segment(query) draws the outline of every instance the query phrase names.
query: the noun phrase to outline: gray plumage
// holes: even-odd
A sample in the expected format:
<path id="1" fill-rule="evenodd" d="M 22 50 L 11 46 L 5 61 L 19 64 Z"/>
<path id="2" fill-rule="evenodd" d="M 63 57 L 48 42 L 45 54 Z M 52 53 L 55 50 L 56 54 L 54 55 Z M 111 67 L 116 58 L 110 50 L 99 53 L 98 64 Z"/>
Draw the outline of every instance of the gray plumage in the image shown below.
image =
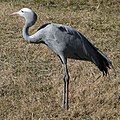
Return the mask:
<path id="1" fill-rule="evenodd" d="M 60 24 L 55 24 L 51 23 L 45 24 L 39 28 L 37 32 L 35 34 L 31 35 L 30 36 L 28 31 L 30 26 L 31 27 L 36 21 L 37 20 L 37 16 L 36 13 L 32 11 L 33 10 L 26 8 L 24 8 L 19 11 L 12 14 L 12 15 L 17 14 L 24 17 L 25 19 L 25 24 L 22 31 L 24 39 L 28 42 L 31 43 L 43 43 L 45 44 L 57 54 L 61 60 L 64 68 L 64 80 L 63 99 L 63 104 L 62 104 L 64 108 L 68 108 L 68 92 L 69 80 L 69 76 L 67 66 L 67 58 L 90 61 L 96 65 L 103 73 L 103 75 L 107 75 L 108 74 L 108 70 L 112 64 L 110 60 L 97 48 L 92 44 L 80 33 L 74 29 L 70 27 Z"/>

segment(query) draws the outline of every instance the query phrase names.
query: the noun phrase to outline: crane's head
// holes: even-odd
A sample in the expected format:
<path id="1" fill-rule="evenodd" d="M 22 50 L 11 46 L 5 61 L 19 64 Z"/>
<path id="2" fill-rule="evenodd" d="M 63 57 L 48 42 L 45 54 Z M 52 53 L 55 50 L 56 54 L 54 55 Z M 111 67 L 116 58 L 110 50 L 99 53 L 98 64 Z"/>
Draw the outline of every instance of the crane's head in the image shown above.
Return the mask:
<path id="1" fill-rule="evenodd" d="M 25 18 L 26 22 L 29 26 L 31 26 L 36 22 L 37 18 L 37 16 L 35 12 L 28 8 L 23 8 L 17 12 L 12 13 L 11 15 L 17 15 L 21 16 Z"/>

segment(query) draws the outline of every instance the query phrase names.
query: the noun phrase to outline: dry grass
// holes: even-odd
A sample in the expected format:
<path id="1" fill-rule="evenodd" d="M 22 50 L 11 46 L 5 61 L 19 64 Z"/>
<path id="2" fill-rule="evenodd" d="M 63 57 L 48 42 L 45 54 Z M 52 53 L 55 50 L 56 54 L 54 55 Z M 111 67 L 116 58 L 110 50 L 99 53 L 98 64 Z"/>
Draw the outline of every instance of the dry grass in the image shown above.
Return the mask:
<path id="1" fill-rule="evenodd" d="M 97 0 L 99 1 L 91 0 L 82 0 L 78 2 L 80 0 L 40 0 L 42 1 L 37 0 L 31 1 L 33 0 L 1 0 L 0 5 L 1 10 L 0 13 L 0 58 L 0 120 L 119 120 L 120 118 L 120 34 L 120 6 L 119 8 L 120 3 L 119 0 Z M 110 70 L 110 77 L 102 77 L 97 80 L 95 79 L 101 74 L 96 66 L 88 62 L 69 60 L 68 63 L 70 75 L 70 109 L 67 111 L 62 111 L 60 106 L 61 104 L 63 84 L 62 77 L 63 79 L 62 67 L 60 62 L 56 55 L 45 46 L 41 44 L 37 45 L 31 44 L 24 42 L 21 34 L 21 30 L 24 23 L 22 18 L 18 17 L 10 17 L 9 14 L 23 7 L 27 7 L 31 8 L 36 11 L 39 16 L 38 21 L 35 26 L 31 28 L 31 35 L 39 25 L 48 22 L 53 22 L 65 24 L 73 27 L 78 30 L 82 33 L 94 44 L 102 50 L 111 60 L 114 63 L 117 74 L 116 78 L 114 75 L 113 70 Z"/>

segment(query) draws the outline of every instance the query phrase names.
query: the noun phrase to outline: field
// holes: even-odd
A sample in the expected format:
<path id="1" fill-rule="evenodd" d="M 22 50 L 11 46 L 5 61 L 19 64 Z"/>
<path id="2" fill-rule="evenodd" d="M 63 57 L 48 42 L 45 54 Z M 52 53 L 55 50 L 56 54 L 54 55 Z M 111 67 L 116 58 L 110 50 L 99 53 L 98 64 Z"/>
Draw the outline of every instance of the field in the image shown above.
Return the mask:
<path id="1" fill-rule="evenodd" d="M 118 0 L 0 0 L 0 69 L 0 120 L 120 120 L 120 1 Z M 95 65 L 89 62 L 79 61 L 68 59 L 68 65 L 70 76 L 70 87 L 69 85 L 70 92 L 69 96 L 70 102 L 70 106 L 69 110 L 62 110 L 61 107 L 63 84 L 63 71 L 62 67 L 61 62 L 57 56 L 46 46 L 42 44 L 30 44 L 24 41 L 21 31 L 24 24 L 24 19 L 18 16 L 12 17 L 8 15 L 16 11 L 24 7 L 32 8 L 38 15 L 37 23 L 30 29 L 30 34 L 33 34 L 37 29 L 41 25 L 48 22 L 65 24 L 74 28 L 80 32 L 84 35 L 97 47 L 107 55 L 109 59 L 113 62 L 117 75 L 116 77 L 113 70 L 114 69 L 110 69 L 108 77 L 102 77 L 102 74 Z M 98 80 L 97 78 L 101 75 L 101 76 Z"/>

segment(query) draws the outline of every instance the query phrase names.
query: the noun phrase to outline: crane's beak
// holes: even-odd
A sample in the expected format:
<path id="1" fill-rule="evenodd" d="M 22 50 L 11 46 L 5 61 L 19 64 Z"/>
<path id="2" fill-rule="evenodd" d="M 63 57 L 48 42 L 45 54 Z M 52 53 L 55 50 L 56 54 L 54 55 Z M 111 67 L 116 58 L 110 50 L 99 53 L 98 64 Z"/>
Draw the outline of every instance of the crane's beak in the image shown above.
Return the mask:
<path id="1" fill-rule="evenodd" d="M 10 14 L 10 16 L 19 15 L 19 12 L 13 12 L 15 13 Z"/>

